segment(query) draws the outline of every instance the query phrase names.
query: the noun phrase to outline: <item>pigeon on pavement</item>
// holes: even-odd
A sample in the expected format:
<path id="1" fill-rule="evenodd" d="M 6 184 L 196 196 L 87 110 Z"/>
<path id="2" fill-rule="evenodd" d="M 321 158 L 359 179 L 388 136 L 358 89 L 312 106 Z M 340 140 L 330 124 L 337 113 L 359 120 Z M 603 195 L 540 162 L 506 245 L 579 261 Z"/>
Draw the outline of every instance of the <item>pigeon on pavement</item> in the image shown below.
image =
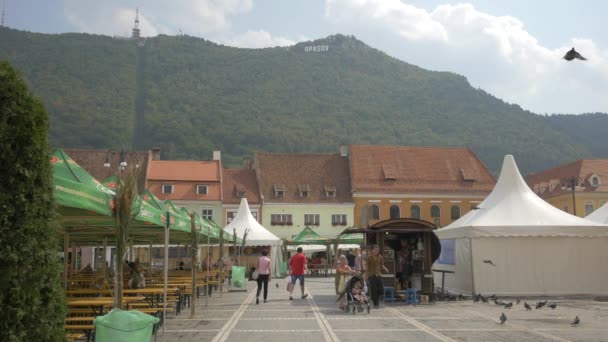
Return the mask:
<path id="1" fill-rule="evenodd" d="M 275 283 L 277 289 L 278 287 L 279 289 L 279 284 L 277 283 Z"/>
<path id="2" fill-rule="evenodd" d="M 573 48 L 567 52 L 564 56 L 563 59 L 568 60 L 566 61 L 571 61 L 574 59 L 586 60 L 586 58 L 585 58 Z"/>
<path id="3" fill-rule="evenodd" d="M 509 303 L 504 305 L 505 310 L 506 309 L 510 309 L 512 307 L 513 303 L 514 302 L 509 302 Z"/>
<path id="4" fill-rule="evenodd" d="M 580 322 L 580 320 L 578 316 L 577 315 L 571 323 L 571 326 L 577 326 Z"/>
<path id="5" fill-rule="evenodd" d="M 483 263 L 489 264 L 493 266 L 497 266 L 491 261 L 493 260 L 486 259 L 488 260 L 483 260 Z"/>
<path id="6" fill-rule="evenodd" d="M 504 324 L 506 322 L 507 318 L 505 314 L 503 313 L 505 312 L 503 312 L 500 317 L 499 320 L 500 318 L 500 324 Z"/>
<path id="7" fill-rule="evenodd" d="M 527 310 L 532 310 L 531 306 L 526 302 L 524 302 L 524 306 L 526 309 Z"/>
<path id="8" fill-rule="evenodd" d="M 548 307 L 552 309 L 555 309 L 557 304 L 555 303 L 551 303 L 553 304 L 549 304 Z"/>

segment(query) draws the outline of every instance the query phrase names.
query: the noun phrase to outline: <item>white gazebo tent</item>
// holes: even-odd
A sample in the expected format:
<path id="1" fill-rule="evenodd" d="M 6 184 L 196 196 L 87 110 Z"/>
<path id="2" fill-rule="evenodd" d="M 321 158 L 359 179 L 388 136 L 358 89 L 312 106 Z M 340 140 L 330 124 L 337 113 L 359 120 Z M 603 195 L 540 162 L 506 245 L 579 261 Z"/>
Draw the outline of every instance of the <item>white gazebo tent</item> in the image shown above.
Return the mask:
<path id="1" fill-rule="evenodd" d="M 238 237 L 242 238 L 246 230 L 248 232 L 246 237 L 245 246 L 269 246 L 272 271 L 274 276 L 279 276 L 279 264 L 282 260 L 281 248 L 282 240 L 262 226 L 252 215 L 246 198 L 242 198 L 239 209 L 235 217 L 224 229 L 225 232 L 232 234 L 235 228 Z"/>
<path id="2" fill-rule="evenodd" d="M 586 219 L 595 222 L 603 224 L 608 224 L 608 203 L 607 203 L 602 206 L 584 218 Z"/>
<path id="3" fill-rule="evenodd" d="M 495 293 L 501 295 L 559 295 L 608 294 L 608 272 L 604 271 L 608 258 L 605 248 L 608 243 L 608 226 L 571 215 L 554 207 L 539 197 L 527 186 L 516 165 L 513 156 L 507 155 L 504 160 L 500 176 L 493 191 L 479 206 L 450 225 L 435 232 L 442 242 L 442 255 L 435 264 L 434 269 L 453 271 L 445 274 L 446 289 L 458 293 Z"/>

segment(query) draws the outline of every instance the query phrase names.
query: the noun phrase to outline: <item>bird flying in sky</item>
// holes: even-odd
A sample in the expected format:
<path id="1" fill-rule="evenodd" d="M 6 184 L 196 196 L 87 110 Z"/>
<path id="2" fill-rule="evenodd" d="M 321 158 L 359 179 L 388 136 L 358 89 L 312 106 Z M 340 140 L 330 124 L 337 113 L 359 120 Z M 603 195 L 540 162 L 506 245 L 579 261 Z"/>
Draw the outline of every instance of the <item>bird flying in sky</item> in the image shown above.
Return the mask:
<path id="1" fill-rule="evenodd" d="M 586 60 L 586 58 L 584 57 L 573 48 L 567 52 L 564 56 L 563 59 L 568 60 L 566 61 L 571 61 L 574 59 Z"/>

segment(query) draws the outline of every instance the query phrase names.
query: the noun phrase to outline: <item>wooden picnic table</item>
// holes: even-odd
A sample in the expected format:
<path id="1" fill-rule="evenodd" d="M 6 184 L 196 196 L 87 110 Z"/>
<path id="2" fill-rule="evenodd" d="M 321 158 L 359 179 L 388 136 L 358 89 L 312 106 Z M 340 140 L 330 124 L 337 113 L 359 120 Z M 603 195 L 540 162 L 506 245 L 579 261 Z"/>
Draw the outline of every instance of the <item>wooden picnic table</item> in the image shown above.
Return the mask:
<path id="1" fill-rule="evenodd" d="M 80 298 L 72 298 L 67 300 L 67 305 L 72 307 L 77 306 L 86 306 L 90 307 L 93 311 L 95 316 L 102 315 L 106 306 L 112 306 L 114 303 L 114 298 L 110 297 L 84 297 Z M 146 299 L 145 297 L 136 296 L 134 297 L 123 297 L 123 304 L 126 304 L 128 310 L 128 304 L 132 302 L 142 301 Z"/>

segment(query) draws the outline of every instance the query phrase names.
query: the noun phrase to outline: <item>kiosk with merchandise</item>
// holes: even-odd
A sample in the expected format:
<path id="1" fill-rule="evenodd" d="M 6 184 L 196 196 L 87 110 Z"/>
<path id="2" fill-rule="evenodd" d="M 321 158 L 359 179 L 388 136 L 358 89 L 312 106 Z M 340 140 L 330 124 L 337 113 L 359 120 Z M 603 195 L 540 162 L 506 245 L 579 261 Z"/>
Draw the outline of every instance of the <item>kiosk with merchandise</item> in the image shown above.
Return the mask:
<path id="1" fill-rule="evenodd" d="M 366 245 L 378 245 L 384 257 L 385 265 L 389 270 L 388 274 L 383 275 L 383 282 L 385 286 L 391 286 L 399 292 L 411 288 L 417 289 L 419 294 L 427 296 L 432 299 L 434 287 L 432 265 L 439 258 L 441 247 L 439 240 L 435 234 L 436 224 L 427 221 L 410 218 L 402 218 L 380 221 L 366 228 L 349 228 L 342 233 L 364 233 L 366 240 Z"/>

